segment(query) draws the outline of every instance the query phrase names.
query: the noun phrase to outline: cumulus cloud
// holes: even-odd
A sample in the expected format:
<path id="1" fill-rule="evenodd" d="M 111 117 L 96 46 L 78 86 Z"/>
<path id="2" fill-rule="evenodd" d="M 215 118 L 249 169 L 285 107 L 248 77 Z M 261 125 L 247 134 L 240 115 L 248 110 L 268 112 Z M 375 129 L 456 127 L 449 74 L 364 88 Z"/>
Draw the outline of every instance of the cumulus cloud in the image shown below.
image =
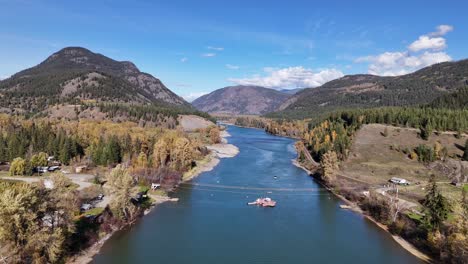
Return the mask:
<path id="1" fill-rule="evenodd" d="M 241 67 L 239 66 L 230 64 L 226 64 L 225 67 L 228 69 L 233 70 L 237 70 Z"/>
<path id="2" fill-rule="evenodd" d="M 200 97 L 207 94 L 207 92 L 191 92 L 191 93 L 183 95 L 182 96 L 186 101 L 191 102 Z"/>
<path id="3" fill-rule="evenodd" d="M 444 52 L 429 52 L 427 51 L 418 55 L 412 55 L 408 52 L 387 52 L 374 56 L 369 56 L 356 59 L 356 62 L 370 62 L 368 71 L 370 74 L 386 76 L 394 76 L 406 74 L 431 65 L 437 63 L 443 62 L 451 60 L 451 57 Z"/>
<path id="4" fill-rule="evenodd" d="M 344 76 L 342 72 L 336 69 L 325 69 L 315 72 L 310 69 L 299 66 L 291 67 L 279 69 L 269 67 L 264 69 L 266 76 L 255 75 L 248 78 L 236 79 L 238 78 L 230 78 L 229 81 L 240 85 L 254 85 L 277 89 L 292 88 L 317 87 L 327 82 Z"/>
<path id="5" fill-rule="evenodd" d="M 209 46 L 206 48 L 210 50 L 223 51 L 224 49 L 224 47 L 220 47 Z"/>
<path id="6" fill-rule="evenodd" d="M 439 37 L 432 37 L 424 35 L 419 37 L 419 39 L 410 44 L 408 48 L 412 51 L 414 52 L 431 49 L 432 50 L 442 50 L 446 48 L 447 47 L 445 38 Z"/>
<path id="7" fill-rule="evenodd" d="M 186 57 L 184 57 L 180 59 L 180 63 L 181 61 L 183 63 L 188 61 L 188 58 Z"/>
<path id="8" fill-rule="evenodd" d="M 216 53 L 205 53 L 200 56 L 204 57 L 215 57 L 216 55 Z"/>
<path id="9" fill-rule="evenodd" d="M 409 50 L 416 52 L 424 50 L 442 50 L 447 47 L 445 38 L 441 37 L 453 30 L 453 26 L 447 25 L 439 25 L 436 29 L 436 31 L 421 36 L 415 41 L 408 46 Z"/>
<path id="10" fill-rule="evenodd" d="M 444 51 L 447 47 L 446 40 L 442 36 L 453 30 L 453 27 L 449 25 L 441 25 L 436 28 L 436 31 L 421 36 L 415 41 L 409 45 L 407 51 L 385 52 L 378 55 L 361 57 L 356 59 L 355 62 L 360 63 L 365 62 L 369 62 L 368 72 L 375 75 L 392 76 L 407 74 L 431 65 L 452 60 L 452 58 Z"/>

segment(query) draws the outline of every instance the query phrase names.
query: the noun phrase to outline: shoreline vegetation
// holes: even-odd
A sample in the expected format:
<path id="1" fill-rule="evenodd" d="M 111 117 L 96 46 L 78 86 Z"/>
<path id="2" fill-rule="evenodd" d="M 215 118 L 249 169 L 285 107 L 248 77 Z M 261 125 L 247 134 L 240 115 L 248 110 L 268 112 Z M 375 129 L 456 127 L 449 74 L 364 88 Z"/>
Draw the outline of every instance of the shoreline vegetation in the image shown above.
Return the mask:
<path id="1" fill-rule="evenodd" d="M 371 216 L 366 214 L 359 206 L 356 202 L 351 201 L 347 199 L 343 196 L 335 192 L 332 188 L 328 187 L 325 183 L 314 177 L 314 173 L 301 164 L 297 159 L 292 160 L 292 162 L 295 166 L 305 171 L 308 175 L 312 177 L 321 185 L 328 191 L 338 198 L 348 206 L 350 206 L 345 210 L 349 210 L 355 213 L 359 214 L 374 224 L 381 229 L 388 233 L 394 240 L 397 243 L 403 248 L 421 260 L 427 263 L 432 263 L 433 259 L 418 249 L 408 241 L 401 237 L 393 234 L 389 231 L 389 227 L 381 223 L 376 220 Z"/>
<path id="2" fill-rule="evenodd" d="M 216 144 L 208 145 L 207 147 L 211 152 L 201 160 L 197 161 L 197 166 L 185 173 L 182 178 L 182 182 L 190 181 L 197 177 L 201 174 L 212 170 L 217 166 L 222 158 L 229 158 L 234 157 L 239 153 L 239 149 L 234 144 L 229 144 L 227 138 L 231 136 L 226 130 L 222 130 L 220 133 L 221 142 Z M 93 262 L 93 257 L 97 255 L 107 240 L 111 238 L 117 232 L 133 226 L 133 224 L 149 213 L 160 204 L 167 202 L 177 202 L 178 198 L 170 198 L 169 196 L 155 195 L 149 194 L 150 198 L 152 198 L 152 205 L 145 211 L 143 215 L 137 218 L 132 222 L 117 229 L 113 230 L 80 254 L 72 257 L 65 263 L 70 264 L 84 264 Z"/>

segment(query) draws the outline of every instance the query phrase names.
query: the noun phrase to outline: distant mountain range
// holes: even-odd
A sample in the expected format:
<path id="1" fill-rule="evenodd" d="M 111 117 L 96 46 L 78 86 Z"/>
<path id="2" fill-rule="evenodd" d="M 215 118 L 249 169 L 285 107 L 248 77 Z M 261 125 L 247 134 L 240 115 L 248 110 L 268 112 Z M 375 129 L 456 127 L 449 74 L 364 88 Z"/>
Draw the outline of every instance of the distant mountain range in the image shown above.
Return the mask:
<path id="1" fill-rule="evenodd" d="M 230 86 L 212 92 L 197 99 L 190 104 L 167 88 L 160 80 L 149 74 L 141 72 L 134 64 L 128 61 L 117 61 L 81 47 L 69 47 L 58 51 L 36 66 L 17 73 L 9 78 L 0 81 L 0 112 L 15 113 L 42 113 L 53 106 L 68 105 L 70 110 L 74 105 L 107 104 L 99 109 L 115 116 L 132 116 L 136 120 L 143 118 L 160 120 L 159 114 L 174 116 L 182 112 L 206 115 L 195 111 L 195 107 L 201 111 L 218 114 L 242 114 L 265 115 L 272 117 L 303 118 L 339 109 L 352 108 L 362 108 L 386 106 L 399 106 L 428 105 L 446 107 L 466 107 L 468 92 L 468 60 L 436 64 L 407 75 L 392 77 L 384 77 L 364 74 L 350 75 L 329 82 L 316 88 L 285 90 L 277 90 L 256 86 Z"/>
<path id="2" fill-rule="evenodd" d="M 268 113 L 277 110 L 279 106 L 287 100 L 292 95 L 272 89 L 256 86 L 231 86 L 216 90 L 193 101 L 192 105 L 198 109 L 209 113 L 220 114 L 242 114 L 259 115 Z"/>
<path id="3" fill-rule="evenodd" d="M 166 107 L 174 106 L 188 108 L 193 108 L 190 104 L 167 88 L 160 80 L 149 74 L 141 72 L 131 61 L 116 61 L 105 56 L 80 47 L 67 47 L 53 54 L 37 66 L 19 72 L 7 79 L 0 81 L 0 106 L 3 111 L 13 111 L 36 112 L 43 110 L 48 107 L 60 103 L 101 102 L 108 102 L 147 105 L 158 105 Z"/>
<path id="4" fill-rule="evenodd" d="M 292 95 L 297 93 L 305 89 L 303 88 L 296 88 L 294 89 L 283 89 L 279 90 L 280 92 Z"/>

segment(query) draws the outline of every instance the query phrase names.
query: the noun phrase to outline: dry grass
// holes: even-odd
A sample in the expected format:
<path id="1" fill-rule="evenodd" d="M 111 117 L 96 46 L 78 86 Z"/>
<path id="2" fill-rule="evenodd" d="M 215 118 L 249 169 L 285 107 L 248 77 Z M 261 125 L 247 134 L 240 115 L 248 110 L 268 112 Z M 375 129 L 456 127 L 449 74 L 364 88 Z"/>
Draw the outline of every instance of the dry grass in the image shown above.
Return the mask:
<path id="1" fill-rule="evenodd" d="M 435 175 L 441 189 L 445 196 L 449 198 L 458 199 L 461 195 L 461 189 L 449 184 L 449 179 L 444 175 L 428 168 L 424 164 L 410 159 L 401 151 L 407 147 L 410 151 L 420 144 L 424 144 L 432 146 L 438 141 L 447 148 L 449 156 L 457 157 L 462 155 L 462 151 L 458 146 L 463 146 L 466 139 L 466 135 L 460 139 L 455 138 L 453 134 L 443 133 L 439 135 L 433 134 L 428 141 L 423 140 L 418 137 L 418 131 L 414 129 L 400 128 L 375 124 L 364 126 L 356 135 L 351 150 L 349 158 L 341 164 L 341 169 L 340 174 L 364 183 L 364 182 L 375 188 L 387 183 L 390 178 L 394 177 L 405 178 L 414 184 L 408 187 L 401 188 L 403 196 L 412 201 L 417 201 L 424 196 L 426 186 L 431 174 Z M 386 126 L 388 130 L 388 136 L 384 137 L 382 134 Z M 414 183 L 421 183 L 417 185 Z"/>

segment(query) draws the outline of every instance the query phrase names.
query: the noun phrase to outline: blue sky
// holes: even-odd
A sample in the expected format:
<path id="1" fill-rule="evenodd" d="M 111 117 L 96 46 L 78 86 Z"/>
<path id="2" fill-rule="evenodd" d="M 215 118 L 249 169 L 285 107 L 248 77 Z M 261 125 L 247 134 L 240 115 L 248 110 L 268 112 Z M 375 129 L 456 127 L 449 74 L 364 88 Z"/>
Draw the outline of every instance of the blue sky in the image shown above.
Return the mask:
<path id="1" fill-rule="evenodd" d="M 133 61 L 141 70 L 161 79 L 170 89 L 190 100 L 197 96 L 228 85 L 243 84 L 261 85 L 275 89 L 317 86 L 344 74 L 367 73 L 383 75 L 395 75 L 407 73 L 437 62 L 467 58 L 468 28 L 468 4 L 463 1 L 378 1 L 302 1 L 298 0 L 214 1 L 201 0 L 193 1 L 170 0 L 164 1 L 56 1 L 0 0 L 0 78 L 4 78 L 18 71 L 38 64 L 52 53 L 66 46 L 81 46 L 115 59 Z"/>

